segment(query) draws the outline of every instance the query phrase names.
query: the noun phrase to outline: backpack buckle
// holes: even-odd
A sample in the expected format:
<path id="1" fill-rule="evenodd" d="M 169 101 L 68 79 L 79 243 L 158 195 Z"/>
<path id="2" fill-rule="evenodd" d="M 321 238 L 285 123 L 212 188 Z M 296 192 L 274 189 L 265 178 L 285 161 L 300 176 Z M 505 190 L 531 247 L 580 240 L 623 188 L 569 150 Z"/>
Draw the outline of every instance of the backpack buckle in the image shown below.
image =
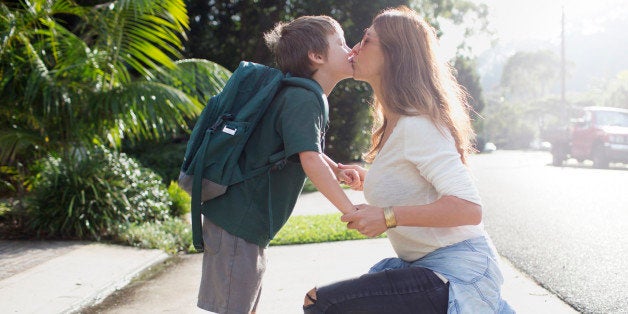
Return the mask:
<path id="1" fill-rule="evenodd" d="M 281 170 L 285 167 L 286 163 L 287 163 L 285 159 L 283 159 L 274 163 L 270 170 L 273 171 L 277 171 Z"/>
<path id="2" fill-rule="evenodd" d="M 217 119 L 217 120 L 210 128 L 211 131 L 214 131 L 219 128 L 220 125 L 227 121 L 233 121 L 235 117 L 234 116 L 233 114 L 227 113 L 222 115 Z"/>

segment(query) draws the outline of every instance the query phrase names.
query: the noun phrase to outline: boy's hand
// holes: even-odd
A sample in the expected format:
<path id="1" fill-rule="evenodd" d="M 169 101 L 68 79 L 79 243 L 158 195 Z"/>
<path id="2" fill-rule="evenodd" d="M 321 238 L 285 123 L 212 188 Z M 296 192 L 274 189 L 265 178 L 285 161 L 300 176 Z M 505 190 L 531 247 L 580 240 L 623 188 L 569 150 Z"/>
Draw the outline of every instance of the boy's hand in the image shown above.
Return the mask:
<path id="1" fill-rule="evenodd" d="M 338 164 L 338 169 L 342 171 L 349 170 L 353 170 L 357 173 L 358 177 L 355 181 L 351 183 L 352 184 L 347 183 L 353 190 L 362 191 L 363 189 L 364 179 L 367 173 L 366 169 L 360 166 L 356 165 L 346 165 L 339 163 Z"/>
<path id="2" fill-rule="evenodd" d="M 353 190 L 361 189 L 362 183 L 360 179 L 359 175 L 357 171 L 353 169 L 339 169 L 338 173 L 337 174 L 337 178 L 340 183 L 344 183 L 350 186 Z"/>

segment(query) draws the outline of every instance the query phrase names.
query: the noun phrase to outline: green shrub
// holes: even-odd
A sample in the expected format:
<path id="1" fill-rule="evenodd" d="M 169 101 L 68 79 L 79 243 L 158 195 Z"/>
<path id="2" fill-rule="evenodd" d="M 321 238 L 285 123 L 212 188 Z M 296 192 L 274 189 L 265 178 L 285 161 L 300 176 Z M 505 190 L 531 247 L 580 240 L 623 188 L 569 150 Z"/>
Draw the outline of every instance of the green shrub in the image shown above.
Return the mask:
<path id="1" fill-rule="evenodd" d="M 164 185 L 169 183 L 169 182 L 178 180 L 178 178 L 185 153 L 187 145 L 187 142 L 174 143 L 170 142 L 156 143 L 146 141 L 141 144 L 137 144 L 132 147 L 125 147 L 124 152 L 128 154 L 140 162 L 144 167 L 148 167 L 162 177 Z"/>
<path id="2" fill-rule="evenodd" d="M 50 157 L 42 160 L 42 169 L 33 187 L 33 192 L 29 200 L 29 228 L 41 237 L 54 237 L 88 239 L 99 239 L 113 234 L 117 228 L 131 222 L 161 220 L 168 217 L 170 203 L 168 193 L 159 176 L 148 169 L 140 167 L 138 163 L 124 154 L 111 152 L 103 148 L 96 149 L 64 158 Z"/>
<path id="3" fill-rule="evenodd" d="M 179 186 L 177 182 L 171 181 L 168 189 L 168 193 L 170 197 L 172 203 L 170 206 L 170 214 L 174 217 L 180 217 L 190 212 L 191 204 L 191 198 L 189 194 Z"/>
<path id="4" fill-rule="evenodd" d="M 340 214 L 325 214 L 323 215 L 292 216 L 271 242 L 270 245 L 277 245 L 300 244 L 350 240 L 361 239 L 367 239 L 367 237 L 354 230 L 347 229 L 346 224 L 340 220 Z M 385 237 L 384 234 L 379 237 Z"/>
<path id="5" fill-rule="evenodd" d="M 0 200 L 0 220 L 1 220 L 7 216 L 11 211 L 11 204 L 6 200 Z"/>
<path id="6" fill-rule="evenodd" d="M 2 239 L 21 239 L 29 237 L 25 232 L 23 223 L 25 219 L 24 209 L 23 209 L 19 200 L 9 198 L 11 199 L 0 199 L 0 235 L 2 235 Z"/>
<path id="7" fill-rule="evenodd" d="M 159 249 L 171 254 L 182 252 L 195 252 L 192 243 L 192 238 L 191 227 L 184 219 L 178 218 L 174 218 L 163 221 L 137 223 L 133 223 L 121 228 L 116 240 L 129 245 L 142 248 L 153 249 Z"/>

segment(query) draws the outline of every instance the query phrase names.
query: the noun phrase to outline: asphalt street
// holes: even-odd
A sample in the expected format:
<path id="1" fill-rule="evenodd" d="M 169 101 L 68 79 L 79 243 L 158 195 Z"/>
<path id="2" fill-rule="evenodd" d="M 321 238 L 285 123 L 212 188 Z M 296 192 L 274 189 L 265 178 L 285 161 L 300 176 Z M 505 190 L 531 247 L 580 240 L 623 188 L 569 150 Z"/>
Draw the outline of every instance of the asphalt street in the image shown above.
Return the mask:
<path id="1" fill-rule="evenodd" d="M 543 152 L 498 151 L 494 153 L 474 156 L 469 161 L 477 180 L 484 204 L 484 218 L 486 229 L 492 237 L 499 252 L 516 266 L 578 310 L 585 313 L 628 313 L 628 192 L 628 167 L 620 164 L 614 165 L 609 169 L 593 169 L 589 163 L 579 164 L 572 159 L 563 167 L 550 166 L 551 154 Z"/>

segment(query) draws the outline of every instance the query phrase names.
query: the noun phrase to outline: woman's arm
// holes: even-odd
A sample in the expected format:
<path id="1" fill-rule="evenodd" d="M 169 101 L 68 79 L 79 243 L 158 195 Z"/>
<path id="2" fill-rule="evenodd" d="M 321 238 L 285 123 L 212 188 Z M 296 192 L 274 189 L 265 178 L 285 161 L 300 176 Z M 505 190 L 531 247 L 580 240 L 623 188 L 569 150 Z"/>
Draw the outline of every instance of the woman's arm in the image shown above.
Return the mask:
<path id="1" fill-rule="evenodd" d="M 466 225 L 476 225 L 480 223 L 482 219 L 482 207 L 472 202 L 464 200 L 454 196 L 444 196 L 432 203 L 424 205 L 404 206 L 396 206 L 392 207 L 397 226 L 436 227 L 454 227 Z M 370 237 L 378 236 L 389 228 L 386 225 L 383 208 L 365 204 L 357 205 L 358 211 L 343 215 L 340 220 L 348 223 L 347 228 L 354 229 Z"/>
<path id="2" fill-rule="evenodd" d="M 426 205 L 408 206 L 395 206 L 393 209 L 398 225 L 407 226 L 434 227 L 453 227 L 465 225 L 478 225 L 482 220 L 482 207 L 478 204 L 453 196 L 443 196 L 435 202 Z"/>

